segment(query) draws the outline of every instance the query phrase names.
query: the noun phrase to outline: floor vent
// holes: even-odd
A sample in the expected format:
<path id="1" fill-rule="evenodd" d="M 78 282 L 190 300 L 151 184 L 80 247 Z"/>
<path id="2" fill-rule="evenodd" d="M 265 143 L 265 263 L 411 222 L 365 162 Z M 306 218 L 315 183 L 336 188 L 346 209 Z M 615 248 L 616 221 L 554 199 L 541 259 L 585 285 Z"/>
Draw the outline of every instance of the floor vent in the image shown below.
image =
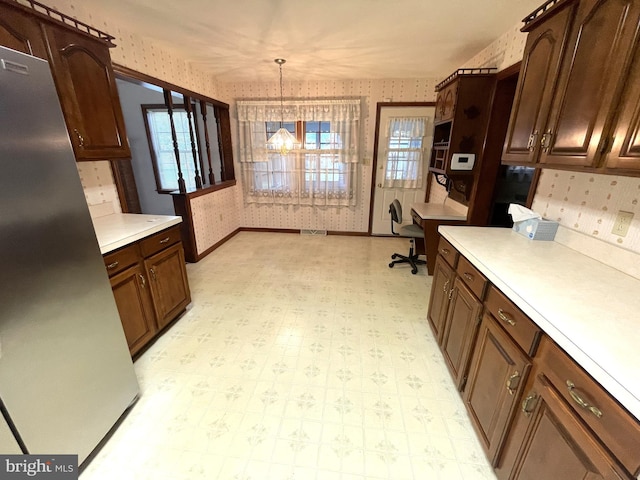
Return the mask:
<path id="1" fill-rule="evenodd" d="M 301 229 L 300 232 L 301 235 L 327 235 L 327 231 L 325 230 L 319 230 L 305 229 Z"/>

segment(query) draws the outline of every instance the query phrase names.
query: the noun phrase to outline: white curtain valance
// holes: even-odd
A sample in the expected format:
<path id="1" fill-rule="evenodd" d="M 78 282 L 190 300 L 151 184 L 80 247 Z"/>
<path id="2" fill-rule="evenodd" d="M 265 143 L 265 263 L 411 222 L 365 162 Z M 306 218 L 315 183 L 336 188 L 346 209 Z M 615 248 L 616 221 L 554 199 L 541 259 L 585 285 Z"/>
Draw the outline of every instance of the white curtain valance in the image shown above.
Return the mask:
<path id="1" fill-rule="evenodd" d="M 237 100 L 238 121 L 243 122 L 278 122 L 282 120 L 286 122 L 307 121 L 331 121 L 360 120 L 361 100 L 356 99 L 332 100 L 321 99 L 317 100 L 288 100 L 283 102 L 282 109 L 279 101 L 273 100 Z"/>

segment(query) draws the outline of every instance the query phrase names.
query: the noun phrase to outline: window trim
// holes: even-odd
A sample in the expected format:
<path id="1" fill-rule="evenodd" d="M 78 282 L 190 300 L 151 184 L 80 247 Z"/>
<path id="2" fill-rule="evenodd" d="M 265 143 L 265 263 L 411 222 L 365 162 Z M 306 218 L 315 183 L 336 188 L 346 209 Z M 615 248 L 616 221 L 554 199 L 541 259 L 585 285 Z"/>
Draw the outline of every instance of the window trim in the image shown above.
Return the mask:
<path id="1" fill-rule="evenodd" d="M 160 194 L 171 194 L 179 188 L 172 189 L 162 188 L 161 176 L 159 171 L 158 160 L 153 143 L 153 139 L 149 123 L 148 113 L 152 110 L 164 110 L 168 114 L 168 107 L 164 104 L 141 104 L 141 108 L 147 139 L 148 146 L 152 164 L 156 186 L 156 191 Z M 197 146 L 198 164 L 201 176 L 205 174 L 202 151 L 200 147 L 202 145 L 200 137 L 197 115 L 192 115 L 191 118 L 194 123 L 195 137 L 195 141 Z M 187 112 L 183 103 L 173 105 L 173 111 Z"/>

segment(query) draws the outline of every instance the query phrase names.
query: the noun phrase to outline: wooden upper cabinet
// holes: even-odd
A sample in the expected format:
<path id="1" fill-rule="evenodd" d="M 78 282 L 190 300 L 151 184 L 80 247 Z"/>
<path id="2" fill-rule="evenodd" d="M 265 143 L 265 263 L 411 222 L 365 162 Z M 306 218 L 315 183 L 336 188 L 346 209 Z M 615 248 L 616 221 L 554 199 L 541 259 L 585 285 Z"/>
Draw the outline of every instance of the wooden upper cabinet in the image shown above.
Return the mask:
<path id="1" fill-rule="evenodd" d="M 597 167 L 606 135 L 606 130 L 615 111 L 622 78 L 629 63 L 631 48 L 638 35 L 637 29 L 640 18 L 640 3 L 636 0 L 581 0 L 576 14 L 567 48 L 567 54 L 560 73 L 558 89 L 551 106 L 549 121 L 541 138 L 540 162 L 544 164 Z"/>
<path id="2" fill-rule="evenodd" d="M 636 171 L 640 170 L 640 42 L 637 42 L 635 50 L 635 54 L 631 64 L 631 68 L 621 97 L 621 108 L 613 129 L 611 151 L 606 154 L 604 166 L 611 169 Z"/>
<path id="3" fill-rule="evenodd" d="M 540 143 L 548 116 L 552 96 L 560 68 L 565 41 L 569 31 L 570 22 L 573 16 L 576 2 L 567 2 L 548 14 L 546 19 L 533 25 L 529 31 L 526 44 L 519 78 L 504 146 L 502 158 L 503 163 L 522 165 L 536 162 L 540 151 Z"/>
<path id="4" fill-rule="evenodd" d="M 33 18 L 22 12 L 4 4 L 0 3 L 0 45 L 7 47 L 20 52 L 38 57 L 43 59 L 47 59 L 47 53 L 45 44 L 39 22 Z"/>
<path id="5" fill-rule="evenodd" d="M 50 51 L 50 62 L 66 123 L 77 160 L 88 160 L 122 158 L 130 157 L 130 150 L 126 136 L 124 122 L 108 49 L 102 42 L 54 25 L 47 24 L 44 27 Z"/>
<path id="6" fill-rule="evenodd" d="M 439 122 L 453 119 L 457 94 L 458 83 L 454 82 L 438 93 L 435 108 L 434 121 Z"/>

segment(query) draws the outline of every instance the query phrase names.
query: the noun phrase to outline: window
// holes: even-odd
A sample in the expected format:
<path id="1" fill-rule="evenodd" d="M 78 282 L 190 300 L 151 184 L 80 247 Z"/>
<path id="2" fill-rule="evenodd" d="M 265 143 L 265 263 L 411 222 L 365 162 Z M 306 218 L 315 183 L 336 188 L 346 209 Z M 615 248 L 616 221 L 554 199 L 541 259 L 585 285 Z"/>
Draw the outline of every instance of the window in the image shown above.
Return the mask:
<path id="1" fill-rule="evenodd" d="M 423 142 L 426 129 L 427 117 L 391 117 L 389 121 L 387 132 L 385 173 L 383 185 L 387 187 L 422 188 L 423 166 Z"/>
<path id="2" fill-rule="evenodd" d="M 148 135 L 158 190 L 163 191 L 172 191 L 178 189 L 178 168 L 176 162 L 170 121 L 167 108 L 163 106 L 155 106 L 143 105 L 142 109 Z M 189 121 L 187 114 L 183 107 L 175 104 L 173 114 L 173 119 L 176 132 L 181 170 L 188 191 L 196 190 L 194 155 L 191 143 Z M 198 143 L 195 139 L 197 129 L 196 116 L 191 117 L 191 131 L 194 135 L 195 160 L 198 164 L 199 172 L 202 176 L 203 168 L 198 151 Z"/>
<path id="3" fill-rule="evenodd" d="M 281 114 L 280 108 L 264 102 L 239 101 L 240 148 L 245 198 L 246 202 L 310 205 L 333 205 L 348 206 L 356 204 L 356 170 L 358 159 L 359 127 L 359 101 L 323 101 L 319 104 L 307 101 L 294 104 L 288 102 L 285 112 L 285 122 L 275 121 Z M 302 147 L 284 155 L 265 149 L 266 141 L 282 126 L 296 136 Z M 289 121 L 290 117 L 299 117 L 294 121 Z"/>

